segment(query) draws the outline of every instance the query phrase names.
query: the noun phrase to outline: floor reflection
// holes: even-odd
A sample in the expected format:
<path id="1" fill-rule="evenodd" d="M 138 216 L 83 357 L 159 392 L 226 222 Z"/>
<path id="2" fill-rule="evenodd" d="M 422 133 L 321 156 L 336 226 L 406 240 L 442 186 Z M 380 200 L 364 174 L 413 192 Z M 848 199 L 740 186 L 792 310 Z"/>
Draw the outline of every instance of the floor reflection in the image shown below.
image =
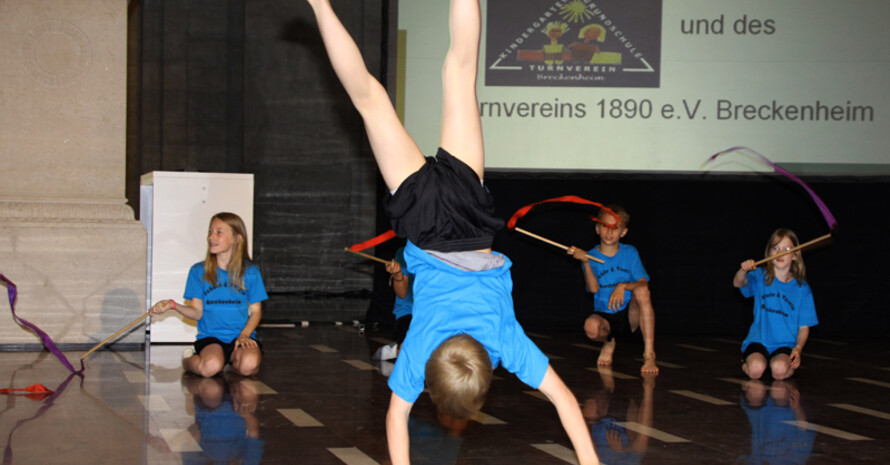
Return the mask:
<path id="1" fill-rule="evenodd" d="M 0 439 L 6 439 L 2 465 L 63 463 L 67 465 L 126 464 L 163 465 L 231 463 L 338 465 L 384 465 L 389 463 L 384 419 L 391 394 L 383 365 L 371 364 L 371 354 L 391 339 L 385 330 L 365 334 L 352 328 L 328 326 L 261 331 L 265 347 L 264 368 L 256 378 L 221 377 L 206 379 L 183 374 L 180 357 L 185 346 L 153 345 L 147 353 L 104 350 L 91 354 L 83 377 L 73 376 L 49 353 L 0 352 L 0 388 L 22 388 L 39 383 L 56 392 L 48 396 L 0 396 Z M 658 376 L 640 376 L 639 362 L 632 357 L 617 357 L 611 370 L 596 367 L 596 352 L 582 334 L 538 333 L 536 341 L 578 398 L 603 464 L 715 465 L 756 464 L 885 464 L 890 456 L 890 368 L 885 341 L 811 341 L 808 362 L 788 383 L 751 381 L 738 377 L 738 342 L 725 339 L 659 336 L 659 357 L 663 365 Z M 410 428 L 412 464 L 497 465 L 564 465 L 573 461 L 571 445 L 550 402 L 505 371 L 494 380 L 482 413 L 465 423 L 439 417 L 428 395 L 421 395 L 412 411 Z"/>
<path id="2" fill-rule="evenodd" d="M 438 412 L 438 424 L 434 424 L 418 418 L 409 418 L 409 428 L 411 463 L 435 465 L 451 465 L 456 463 L 460 454 L 463 433 L 466 429 L 469 420 L 458 420 Z"/>
<path id="3" fill-rule="evenodd" d="M 582 401 L 582 413 L 590 425 L 591 434 L 598 454 L 601 461 L 610 465 L 637 464 L 641 462 L 648 448 L 649 436 L 625 428 L 623 424 L 627 422 L 633 422 L 648 428 L 652 426 L 653 414 L 653 395 L 657 374 L 642 374 L 641 392 L 615 398 L 621 402 L 614 402 L 615 381 L 611 369 L 600 367 L 598 371 L 602 382 L 602 387 L 594 391 Z"/>
<path id="4" fill-rule="evenodd" d="M 751 454 L 742 457 L 740 461 L 747 464 L 806 464 L 812 452 L 816 433 L 786 422 L 807 422 L 806 415 L 801 405 L 800 393 L 794 381 L 774 381 L 769 386 L 759 380 L 750 380 L 744 384 L 740 402 L 742 410 L 746 413 L 751 426 Z"/>
<path id="5" fill-rule="evenodd" d="M 15 407 L 15 398 L 17 397 L 35 402 L 40 406 L 33 415 L 16 421 L 8 433 L 7 440 L 3 455 L 3 464 L 12 463 L 14 456 L 13 442 L 16 431 L 30 422 L 39 418 L 54 406 L 56 399 L 64 393 L 69 384 L 76 379 L 82 381 L 84 376 L 72 372 L 65 380 L 54 389 L 48 388 L 39 392 L 31 393 L 10 393 L 7 397 L 10 401 L 1 414 Z M 41 384 L 35 384 L 34 387 L 38 386 L 43 387 Z"/>
<path id="6" fill-rule="evenodd" d="M 194 414 L 195 422 L 187 429 L 201 446 L 201 452 L 182 457 L 184 463 L 226 463 L 259 464 L 262 458 L 265 443 L 260 437 L 260 422 L 255 414 L 260 396 L 245 378 L 229 374 L 204 378 L 185 373 L 182 378 L 182 384 L 186 391 L 193 396 Z"/>

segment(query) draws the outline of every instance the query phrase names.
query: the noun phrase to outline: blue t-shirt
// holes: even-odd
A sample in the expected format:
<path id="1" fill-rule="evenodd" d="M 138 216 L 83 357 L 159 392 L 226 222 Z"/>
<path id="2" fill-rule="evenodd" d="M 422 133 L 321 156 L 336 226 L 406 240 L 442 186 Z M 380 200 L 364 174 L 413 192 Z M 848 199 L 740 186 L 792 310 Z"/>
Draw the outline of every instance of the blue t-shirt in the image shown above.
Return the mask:
<path id="1" fill-rule="evenodd" d="M 191 266 L 187 280 L 184 299 L 197 299 L 203 302 L 203 316 L 197 323 L 198 334 L 197 339 L 213 337 L 227 343 L 236 339 L 244 328 L 248 320 L 248 305 L 268 299 L 259 268 L 250 263 L 244 271 L 244 289 L 238 289 L 229 285 L 228 271 L 217 268 L 217 285 L 204 281 L 204 261 Z M 251 334 L 251 338 L 256 338 L 255 331 Z"/>
<path id="2" fill-rule="evenodd" d="M 449 265 L 431 256 L 409 241 L 405 249 L 405 257 L 409 269 L 417 278 L 414 282 L 414 306 L 411 324 L 388 383 L 393 392 L 406 402 L 414 403 L 424 388 L 426 363 L 433 351 L 447 338 L 460 334 L 470 335 L 483 345 L 488 352 L 493 368 L 501 364 L 505 369 L 515 374 L 526 384 L 537 389 L 543 379 L 549 364 L 548 359 L 526 335 L 515 317 L 512 298 L 511 261 L 505 257 L 505 262 L 501 267 L 483 271 L 464 271 Z"/>
<path id="3" fill-rule="evenodd" d="M 644 454 L 636 452 L 631 449 L 630 439 L 626 429 L 622 426 L 618 424 L 618 420 L 613 417 L 602 417 L 599 422 L 591 425 L 591 434 L 597 454 L 601 462 L 611 465 L 635 465 L 641 462 Z M 620 451 L 612 450 L 612 444 L 609 440 L 609 435 L 611 431 L 616 431 L 620 442 Z"/>
<path id="4" fill-rule="evenodd" d="M 754 297 L 754 321 L 742 346 L 743 353 L 751 342 L 761 343 L 770 353 L 781 347 L 793 348 L 796 344 L 799 327 L 814 326 L 818 324 L 812 293 L 806 281 L 799 284 L 795 278 L 785 284 L 775 278 L 771 285 L 767 286 L 764 279 L 765 273 L 764 268 L 756 268 L 746 274 L 747 284 L 739 289 L 745 298 Z"/>
<path id="5" fill-rule="evenodd" d="M 614 311 L 609 309 L 609 299 L 615 287 L 621 283 L 633 283 L 643 279 L 649 282 L 649 277 L 643 266 L 637 250 L 634 246 L 620 243 L 618 251 L 612 258 L 600 253 L 597 248 L 588 251 L 588 255 L 604 260 L 604 265 L 594 261 L 589 262 L 599 285 L 599 291 L 594 294 L 594 311 L 605 313 L 616 313 L 627 308 L 632 296 L 632 291 L 625 291 L 624 302 L 620 309 Z"/>
<path id="6" fill-rule="evenodd" d="M 403 298 L 396 296 L 393 312 L 396 319 L 412 314 L 413 304 L 413 287 L 414 275 L 407 271 L 407 266 L 404 255 L 404 247 L 401 247 L 396 251 L 394 259 L 400 264 L 402 273 L 406 277 L 402 279 L 409 279 L 407 294 L 405 298 Z"/>
<path id="7" fill-rule="evenodd" d="M 751 454 L 740 458 L 739 463 L 754 465 L 772 464 L 779 465 L 806 464 L 812 452 L 816 432 L 808 429 L 802 429 L 792 423 L 798 420 L 793 409 L 787 406 L 783 407 L 777 406 L 773 398 L 767 398 L 765 404 L 761 407 L 749 407 L 742 396 L 741 407 L 748 417 L 751 427 Z"/>
<path id="8" fill-rule="evenodd" d="M 264 441 L 260 439 L 250 437 L 247 433 L 247 424 L 245 418 L 234 410 L 231 397 L 227 394 L 218 406 L 212 409 L 201 406 L 199 402 L 195 402 L 195 422 L 198 426 L 200 431 L 200 444 L 204 457 L 209 458 L 212 463 L 225 463 L 260 464 L 263 455 Z"/>

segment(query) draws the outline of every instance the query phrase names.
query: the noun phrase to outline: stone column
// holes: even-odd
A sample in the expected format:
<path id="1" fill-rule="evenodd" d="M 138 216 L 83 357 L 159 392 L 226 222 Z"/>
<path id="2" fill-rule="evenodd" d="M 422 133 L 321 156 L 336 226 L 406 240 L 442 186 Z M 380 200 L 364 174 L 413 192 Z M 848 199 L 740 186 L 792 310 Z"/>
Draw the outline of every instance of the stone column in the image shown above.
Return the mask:
<path id="1" fill-rule="evenodd" d="M 127 48 L 127 2 L 119 0 L 6 0 L 0 3 L 0 198 L 0 271 L 19 286 L 18 314 L 41 327 L 60 344 L 86 344 L 99 342 L 145 312 L 146 233 L 125 199 L 126 78 Z M 40 344 L 38 338 L 12 321 L 4 291 L 0 304 L 0 344 Z M 121 342 L 144 342 L 142 327 L 121 338 Z"/>

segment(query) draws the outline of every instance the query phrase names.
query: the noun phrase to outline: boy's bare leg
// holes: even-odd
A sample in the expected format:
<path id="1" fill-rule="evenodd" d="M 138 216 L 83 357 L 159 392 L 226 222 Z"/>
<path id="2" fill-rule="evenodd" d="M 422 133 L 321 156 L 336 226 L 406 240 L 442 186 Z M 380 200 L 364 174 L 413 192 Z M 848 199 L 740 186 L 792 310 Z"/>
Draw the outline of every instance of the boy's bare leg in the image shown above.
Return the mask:
<path id="1" fill-rule="evenodd" d="M 329 0 L 307 0 L 314 12 L 322 38 L 330 60 L 335 72 L 357 110 L 362 116 L 371 147 L 384 180 L 390 190 L 395 190 L 410 175 L 419 169 L 424 163 L 423 155 L 398 118 L 386 91 L 376 78 L 368 72 L 357 46 L 336 15 L 331 6 Z"/>
<path id="2" fill-rule="evenodd" d="M 656 358 L 654 348 L 654 333 L 655 321 L 654 310 L 649 293 L 648 286 L 635 288 L 631 300 L 628 307 L 629 314 L 628 315 L 632 331 L 634 331 L 639 327 L 642 333 L 644 343 L 643 364 L 641 371 L 647 373 L 658 373 L 659 369 L 656 363 Z"/>
<path id="3" fill-rule="evenodd" d="M 611 341 L 604 342 L 602 346 L 596 363 L 600 366 L 612 366 L 613 356 L 616 344 L 616 342 L 613 338 Z"/>
<path id="4" fill-rule="evenodd" d="M 484 151 L 481 122 L 476 95 L 476 83 L 481 32 L 481 12 L 478 0 L 452 0 L 449 23 L 451 38 L 451 44 L 446 56 L 443 68 L 443 107 L 440 146 L 472 168 L 482 180 L 484 171 Z"/>
<path id="5" fill-rule="evenodd" d="M 607 341 L 611 329 L 608 321 L 595 314 L 591 314 L 585 321 L 584 328 L 586 336 L 592 340 L 603 342 L 597 362 L 598 366 L 611 366 L 612 362 L 612 356 L 614 352 L 616 344 L 616 340 Z"/>

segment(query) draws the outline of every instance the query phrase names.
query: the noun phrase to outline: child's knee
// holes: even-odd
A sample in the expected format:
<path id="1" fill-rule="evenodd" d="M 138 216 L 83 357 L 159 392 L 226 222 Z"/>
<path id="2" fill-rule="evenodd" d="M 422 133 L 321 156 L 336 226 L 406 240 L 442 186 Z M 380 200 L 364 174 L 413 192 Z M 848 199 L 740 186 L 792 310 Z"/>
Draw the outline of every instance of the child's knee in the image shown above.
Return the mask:
<path id="1" fill-rule="evenodd" d="M 260 365 L 260 357 L 250 354 L 252 355 L 248 355 L 242 356 L 239 360 L 238 366 L 235 368 L 238 373 L 243 376 L 252 376 L 258 373 Z"/>
<path id="2" fill-rule="evenodd" d="M 647 283 L 646 285 L 642 285 L 636 288 L 632 292 L 632 298 L 641 304 L 650 302 L 651 298 L 650 290 Z"/>
<path id="3" fill-rule="evenodd" d="M 592 316 L 588 317 L 584 324 L 584 330 L 588 338 L 593 339 L 603 339 L 607 333 L 607 329 L 604 321 L 598 318 Z"/>
<path id="4" fill-rule="evenodd" d="M 242 363 L 236 369 L 239 375 L 244 376 L 251 376 L 256 375 L 259 371 L 259 363 Z"/>
<path id="5" fill-rule="evenodd" d="M 222 371 L 225 367 L 225 363 L 220 359 L 214 357 L 212 358 L 203 357 L 198 365 L 197 374 L 198 374 L 204 377 L 210 377 L 214 376 Z"/>
<path id="6" fill-rule="evenodd" d="M 751 379 L 760 379 L 765 371 L 766 369 L 766 361 L 760 358 L 750 357 L 745 362 L 746 371 L 748 375 Z"/>
<path id="7" fill-rule="evenodd" d="M 756 380 L 762 378 L 764 371 L 764 367 L 751 366 L 749 363 L 747 373 L 750 379 Z"/>
<path id="8" fill-rule="evenodd" d="M 789 361 L 785 360 L 780 360 L 774 359 L 770 361 L 770 367 L 771 373 L 774 379 L 779 380 L 785 379 L 790 376 L 791 372 L 790 365 Z"/>

